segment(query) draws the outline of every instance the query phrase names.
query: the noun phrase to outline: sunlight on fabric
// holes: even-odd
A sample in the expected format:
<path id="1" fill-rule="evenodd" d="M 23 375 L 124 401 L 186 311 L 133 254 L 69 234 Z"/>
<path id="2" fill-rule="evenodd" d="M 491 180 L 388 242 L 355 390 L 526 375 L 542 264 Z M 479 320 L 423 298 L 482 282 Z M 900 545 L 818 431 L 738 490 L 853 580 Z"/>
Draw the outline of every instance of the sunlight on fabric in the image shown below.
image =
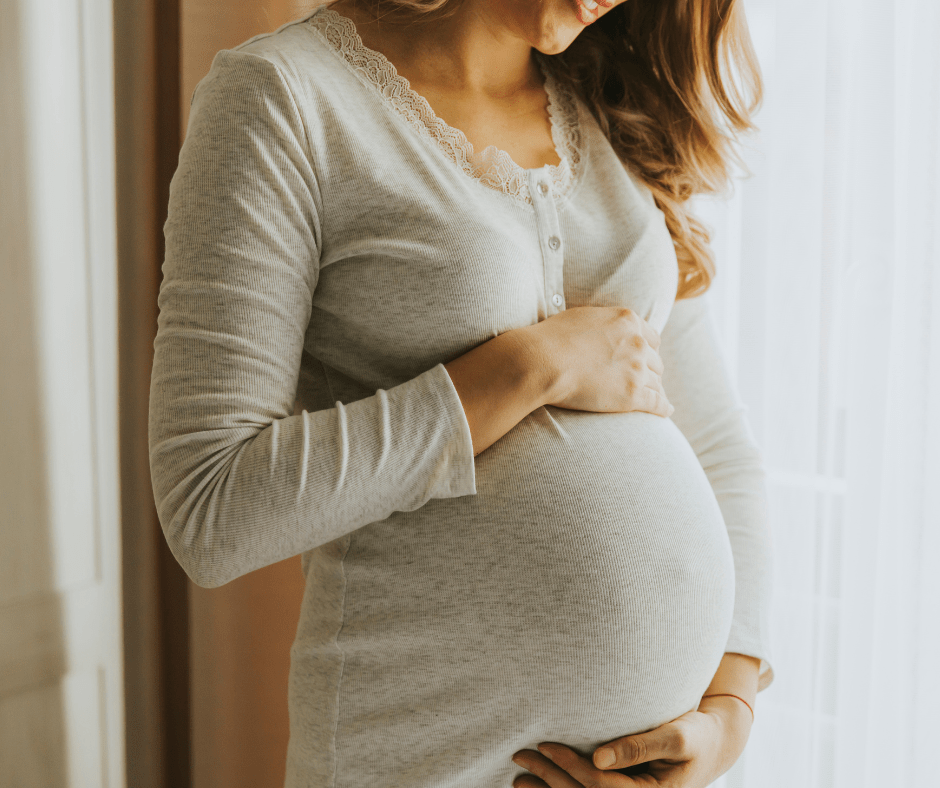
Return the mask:
<path id="1" fill-rule="evenodd" d="M 710 293 L 733 373 L 765 457 L 775 553 L 773 638 L 776 682 L 757 699 L 757 718 L 745 754 L 714 788 L 863 788 L 887 785 L 925 786 L 938 784 L 932 746 L 940 732 L 935 710 L 940 702 L 940 579 L 940 318 L 940 5 L 933 0 L 787 0 L 744 0 L 765 81 L 765 101 L 755 120 L 762 131 L 744 142 L 742 153 L 754 177 L 738 181 L 730 199 L 696 198 L 695 211 L 712 228 L 718 273 Z"/>

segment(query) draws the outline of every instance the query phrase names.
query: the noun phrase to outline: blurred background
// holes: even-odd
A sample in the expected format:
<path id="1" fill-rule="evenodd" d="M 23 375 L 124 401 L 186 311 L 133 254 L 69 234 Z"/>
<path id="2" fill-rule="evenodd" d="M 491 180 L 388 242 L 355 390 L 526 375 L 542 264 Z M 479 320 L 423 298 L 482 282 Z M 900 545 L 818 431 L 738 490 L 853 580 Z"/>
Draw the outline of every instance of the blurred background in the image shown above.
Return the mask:
<path id="1" fill-rule="evenodd" d="M 169 184 L 185 133 L 190 97 L 218 51 L 307 15 L 317 3 L 286 0 L 53 0 L 0 0 L 0 618 L 0 787 L 275 788 L 282 785 L 288 732 L 286 682 L 303 581 L 298 557 L 209 590 L 191 584 L 167 549 L 153 505 L 147 456 L 147 405 Z M 694 199 L 695 210 L 712 227 L 718 274 L 711 291 L 727 358 L 767 464 L 775 554 L 773 639 L 776 682 L 757 697 L 757 716 L 746 752 L 717 788 L 848 788 L 937 785 L 932 743 L 940 736 L 940 573 L 940 180 L 940 3 L 930 0 L 743 0 L 765 79 L 765 102 L 755 119 L 761 131 L 741 144 L 747 166 L 730 194 Z"/>

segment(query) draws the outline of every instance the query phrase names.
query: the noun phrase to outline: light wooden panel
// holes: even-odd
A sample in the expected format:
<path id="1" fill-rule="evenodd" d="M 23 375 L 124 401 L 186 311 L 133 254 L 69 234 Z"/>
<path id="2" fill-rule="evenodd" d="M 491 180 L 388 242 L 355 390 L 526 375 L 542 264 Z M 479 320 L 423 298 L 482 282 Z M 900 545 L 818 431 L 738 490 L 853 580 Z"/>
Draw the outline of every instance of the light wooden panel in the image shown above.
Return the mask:
<path id="1" fill-rule="evenodd" d="M 287 705 L 287 685 L 291 645 L 295 634 L 303 588 L 303 578 L 298 557 L 256 571 L 217 589 L 194 588 L 191 593 L 193 788 L 282 788 L 289 728 Z"/>
<path id="2" fill-rule="evenodd" d="M 190 100 L 196 85 L 209 70 L 215 54 L 222 49 L 231 48 L 260 33 L 268 32 L 318 6 L 327 0 L 228 0 L 223 4 L 209 0 L 182 0 L 181 7 L 182 29 L 181 73 L 182 131 L 184 136 L 188 120 Z"/>
<path id="3" fill-rule="evenodd" d="M 165 544 L 153 503 L 147 446 L 147 413 L 157 308 L 165 202 L 162 196 L 166 159 L 178 157 L 178 54 L 178 8 L 173 0 L 123 0 L 114 6 L 114 25 L 118 243 L 120 390 L 121 511 L 122 531 L 125 712 L 127 731 L 127 779 L 132 788 L 189 788 L 188 674 L 171 685 L 168 654 L 188 653 L 188 634 L 178 621 L 188 622 L 187 609 L 167 611 L 162 556 Z M 183 696 L 183 704 L 167 701 Z M 167 621 L 171 612 L 176 614 L 176 621 Z"/>

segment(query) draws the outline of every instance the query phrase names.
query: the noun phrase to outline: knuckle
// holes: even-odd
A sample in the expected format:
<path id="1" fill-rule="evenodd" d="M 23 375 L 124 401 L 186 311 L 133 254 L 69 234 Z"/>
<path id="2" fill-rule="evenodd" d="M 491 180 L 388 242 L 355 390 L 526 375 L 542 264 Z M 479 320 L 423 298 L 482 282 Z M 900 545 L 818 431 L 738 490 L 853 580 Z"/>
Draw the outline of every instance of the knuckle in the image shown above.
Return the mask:
<path id="1" fill-rule="evenodd" d="M 638 360 L 634 360 L 631 365 L 633 370 L 637 372 L 641 371 L 644 365 Z"/>
<path id="2" fill-rule="evenodd" d="M 685 753 L 689 744 L 688 732 L 680 725 L 674 725 L 671 732 L 671 736 L 673 740 L 673 745 L 678 753 Z"/>
<path id="3" fill-rule="evenodd" d="M 628 394 L 632 397 L 635 393 L 638 386 L 637 382 L 629 378 L 626 382 L 626 390 Z"/>
<path id="4" fill-rule="evenodd" d="M 632 338 L 631 342 L 634 348 L 641 349 L 645 346 L 646 342 L 642 335 L 637 334 Z"/>
<path id="5" fill-rule="evenodd" d="M 648 749 L 645 743 L 642 739 L 628 739 L 625 755 L 627 756 L 629 763 L 634 764 L 644 763 L 647 759 Z"/>
<path id="6" fill-rule="evenodd" d="M 621 307 L 618 312 L 619 316 L 626 319 L 632 319 L 636 314 L 629 308 Z"/>
<path id="7" fill-rule="evenodd" d="M 586 781 L 581 783 L 585 788 L 603 788 L 599 778 L 596 773 L 585 777 L 580 777 L 579 780 Z M 604 772 L 599 773 L 602 775 L 607 774 Z"/>

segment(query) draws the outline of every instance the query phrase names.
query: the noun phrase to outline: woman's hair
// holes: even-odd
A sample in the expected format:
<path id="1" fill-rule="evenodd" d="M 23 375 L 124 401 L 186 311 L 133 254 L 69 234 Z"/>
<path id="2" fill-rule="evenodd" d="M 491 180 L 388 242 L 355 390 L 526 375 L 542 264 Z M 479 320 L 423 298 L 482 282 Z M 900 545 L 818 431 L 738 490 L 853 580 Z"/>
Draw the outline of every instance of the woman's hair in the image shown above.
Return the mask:
<path id="1" fill-rule="evenodd" d="M 742 0 L 625 0 L 586 28 L 564 52 L 544 58 L 555 77 L 571 86 L 587 105 L 618 156 L 649 186 L 673 239 L 679 266 L 678 298 L 695 297 L 708 289 L 715 271 L 708 229 L 688 211 L 687 200 L 696 193 L 723 193 L 731 183 L 731 162 L 748 172 L 735 147 L 739 133 L 757 129 L 750 116 L 761 106 L 763 89 L 761 73 L 747 25 Z M 391 22 L 449 17 L 464 0 L 355 0 L 356 4 Z"/>

